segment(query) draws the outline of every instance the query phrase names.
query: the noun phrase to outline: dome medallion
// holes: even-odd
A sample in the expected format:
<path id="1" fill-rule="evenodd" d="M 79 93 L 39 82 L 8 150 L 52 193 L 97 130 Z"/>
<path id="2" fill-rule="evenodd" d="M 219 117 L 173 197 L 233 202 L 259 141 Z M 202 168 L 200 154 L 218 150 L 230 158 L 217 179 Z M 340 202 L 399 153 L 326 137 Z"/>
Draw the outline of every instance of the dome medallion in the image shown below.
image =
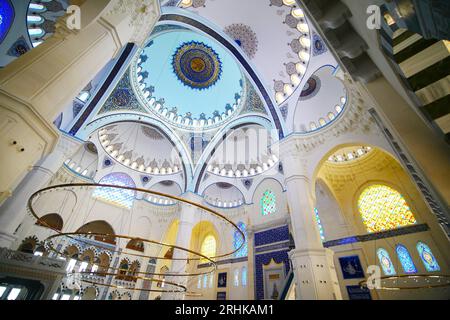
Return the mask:
<path id="1" fill-rule="evenodd" d="M 217 53 L 209 46 L 203 43 L 195 41 L 190 41 L 180 45 L 173 56 L 172 64 L 173 70 L 179 80 L 185 85 L 193 89 L 197 89 L 199 90 L 206 89 L 214 85 L 220 78 L 222 71 L 222 64 Z"/>

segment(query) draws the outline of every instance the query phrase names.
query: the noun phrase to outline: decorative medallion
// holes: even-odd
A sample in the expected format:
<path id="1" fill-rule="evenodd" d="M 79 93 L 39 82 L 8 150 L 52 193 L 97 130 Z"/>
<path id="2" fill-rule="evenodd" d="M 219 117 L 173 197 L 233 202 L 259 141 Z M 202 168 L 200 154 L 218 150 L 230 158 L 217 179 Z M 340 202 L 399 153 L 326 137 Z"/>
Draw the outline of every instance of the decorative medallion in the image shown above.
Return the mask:
<path id="1" fill-rule="evenodd" d="M 305 98 L 311 98 L 316 95 L 320 88 L 321 84 L 320 80 L 317 76 L 313 75 L 307 80 L 307 81 L 304 86 L 300 96 L 301 100 L 305 100 Z"/>
<path id="2" fill-rule="evenodd" d="M 258 46 L 258 39 L 257 41 L 256 33 L 252 30 L 250 26 L 242 24 L 232 24 L 224 28 L 224 32 L 232 38 L 233 38 L 235 42 L 239 45 L 249 58 L 253 58 L 257 52 Z"/>
<path id="3" fill-rule="evenodd" d="M 209 46 L 203 43 L 194 41 L 190 41 L 182 44 L 177 48 L 172 61 L 173 71 L 181 82 L 185 85 L 193 89 L 203 90 L 208 88 L 215 84 L 220 78 L 222 71 L 222 64 L 217 53 Z"/>
<path id="4" fill-rule="evenodd" d="M 22 35 L 21 37 L 19 37 L 9 49 L 7 52 L 7 53 L 9 56 L 18 57 L 24 54 L 30 50 L 30 48 L 25 39 Z"/>
<path id="5" fill-rule="evenodd" d="M 313 56 L 321 55 L 322 54 L 326 52 L 327 52 L 327 48 L 320 36 L 316 33 L 314 31 L 312 39 L 313 45 Z"/>

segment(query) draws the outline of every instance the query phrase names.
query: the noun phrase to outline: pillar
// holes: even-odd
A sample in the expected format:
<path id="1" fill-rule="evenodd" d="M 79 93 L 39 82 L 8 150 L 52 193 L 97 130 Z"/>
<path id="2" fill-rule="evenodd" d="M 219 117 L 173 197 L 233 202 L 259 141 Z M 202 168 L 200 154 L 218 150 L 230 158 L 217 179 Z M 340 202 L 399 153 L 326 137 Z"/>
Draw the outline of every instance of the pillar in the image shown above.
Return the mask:
<path id="1" fill-rule="evenodd" d="M 175 245 L 183 248 L 190 249 L 192 233 L 196 219 L 196 213 L 199 209 L 195 206 L 180 202 L 180 215 L 177 236 Z M 173 274 L 183 274 L 187 272 L 187 260 L 173 260 L 172 263 L 170 273 Z M 166 278 L 167 280 L 181 285 L 188 286 L 188 280 L 193 278 L 192 277 L 180 276 L 181 277 L 171 276 Z M 185 300 L 185 294 L 179 293 L 164 293 L 161 298 L 168 300 Z M 173 258 L 176 259 L 187 259 L 189 254 L 185 251 L 174 249 Z M 189 192 L 184 195 L 185 199 L 192 201 L 196 203 L 201 203 L 202 199 L 195 194 Z"/>
<path id="2" fill-rule="evenodd" d="M 0 197 L 11 191 L 28 167 L 52 151 L 58 140 L 59 133 L 53 125 L 53 121 L 64 108 L 127 43 L 132 42 L 142 45 L 160 16 L 159 1 L 153 0 L 136 1 L 132 0 L 98 0 L 94 1 L 84 1 L 80 7 L 81 21 L 81 30 L 70 30 L 66 22 L 67 17 L 60 18 L 56 26 L 55 35 L 36 48 L 17 59 L 0 71 L 0 164 Z"/>
<path id="3" fill-rule="evenodd" d="M 63 164 L 65 160 L 73 155 L 81 144 L 79 141 L 67 136 L 61 136 L 55 150 L 49 155 L 43 159 L 35 166 L 31 167 L 31 169 L 13 193 L 0 208 L 0 247 L 5 247 L 10 248 L 16 239 L 14 233 L 17 228 L 22 222 L 26 216 L 27 212 L 27 203 L 30 196 L 38 190 L 46 186 L 54 175 Z"/>
<path id="4" fill-rule="evenodd" d="M 329 300 L 342 299 L 333 260 L 333 252 L 323 247 L 314 212 L 314 198 L 311 193 L 311 184 L 310 177 L 307 171 L 307 157 L 299 151 L 296 145 L 296 137 L 290 136 L 282 141 L 280 145 L 280 154 L 284 170 L 287 193 L 287 197 L 290 211 L 293 235 L 296 247 L 289 254 L 293 267 L 296 284 L 296 297 L 301 300 Z"/>

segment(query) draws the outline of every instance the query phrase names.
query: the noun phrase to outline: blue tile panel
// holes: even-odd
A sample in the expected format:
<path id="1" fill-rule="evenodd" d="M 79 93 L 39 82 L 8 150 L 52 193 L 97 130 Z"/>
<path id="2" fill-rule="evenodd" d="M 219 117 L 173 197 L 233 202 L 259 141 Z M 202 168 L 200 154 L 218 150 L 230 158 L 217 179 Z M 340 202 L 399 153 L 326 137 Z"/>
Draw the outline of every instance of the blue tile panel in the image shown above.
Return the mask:
<path id="1" fill-rule="evenodd" d="M 284 263 L 285 269 L 285 276 L 289 273 L 290 267 L 288 253 L 291 250 L 290 249 L 278 251 L 255 255 L 255 289 L 256 299 L 260 300 L 264 299 L 264 290 L 263 269 L 263 265 L 269 264 L 272 259 L 277 263 Z"/>
<path id="2" fill-rule="evenodd" d="M 287 225 L 283 226 L 271 229 L 256 233 L 255 232 L 254 246 L 256 247 L 274 243 L 284 241 L 289 241 L 289 229 Z"/>
<path id="3" fill-rule="evenodd" d="M 288 253 L 290 251 L 289 244 L 289 227 L 286 225 L 255 233 L 254 237 L 255 255 L 255 272 L 255 295 L 258 300 L 264 299 L 264 290 L 263 265 L 269 264 L 272 259 L 277 263 L 284 263 L 285 269 L 285 275 L 287 275 L 290 269 Z M 258 247 L 285 241 L 282 244 L 267 246 L 263 248 L 255 248 Z M 280 250 L 264 253 L 258 253 L 258 252 L 270 250 L 268 249 L 278 249 Z"/>

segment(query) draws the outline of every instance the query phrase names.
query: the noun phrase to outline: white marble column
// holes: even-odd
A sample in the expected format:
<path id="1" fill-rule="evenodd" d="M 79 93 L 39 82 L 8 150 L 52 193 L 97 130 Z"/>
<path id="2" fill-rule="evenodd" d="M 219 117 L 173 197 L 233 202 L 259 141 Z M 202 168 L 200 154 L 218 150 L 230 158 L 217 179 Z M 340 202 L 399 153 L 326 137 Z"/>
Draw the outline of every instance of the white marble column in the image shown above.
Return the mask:
<path id="1" fill-rule="evenodd" d="M 160 14 L 159 1 L 155 0 L 97 0 L 93 1 L 84 1 L 80 7 L 81 21 L 81 30 L 70 30 L 67 24 L 67 17 L 62 17 L 57 23 L 54 36 L 0 70 L 0 164 L 0 197 L 7 195 L 20 180 L 27 168 L 52 151 L 57 142 L 59 134 L 53 123 L 58 114 L 62 111 L 111 59 L 115 57 L 127 43 L 133 42 L 141 46 L 150 33 Z"/>
<path id="2" fill-rule="evenodd" d="M 197 207 L 184 203 L 180 203 L 180 216 L 176 241 L 175 245 L 183 248 L 190 249 L 191 238 L 196 219 Z M 170 273 L 175 274 L 179 273 L 183 274 L 187 272 L 187 262 L 188 254 L 186 251 L 174 249 L 173 258 L 176 259 L 184 259 L 182 260 L 173 260 Z M 167 280 L 173 282 L 186 286 L 188 285 L 188 280 L 193 277 L 179 276 L 181 277 L 166 277 Z M 162 294 L 162 298 L 168 300 L 184 300 L 186 294 L 178 293 L 176 294 L 172 293 Z M 186 199 L 200 204 L 202 200 L 198 195 L 189 192 L 182 196 Z"/>
<path id="3" fill-rule="evenodd" d="M 338 283 L 336 272 L 333 261 L 333 252 L 323 247 L 315 216 L 314 210 L 315 200 L 311 193 L 311 183 L 309 175 L 307 171 L 307 155 L 302 154 L 296 146 L 296 140 L 292 136 L 281 142 L 280 147 L 280 154 L 283 165 L 286 182 L 288 202 L 290 209 L 292 228 L 296 248 L 288 253 L 292 262 L 296 285 L 296 298 L 302 300 L 327 300 L 342 299 Z"/>
<path id="4" fill-rule="evenodd" d="M 79 141 L 63 134 L 59 140 L 57 145 L 54 151 L 35 165 L 31 169 L 10 197 L 4 202 L 0 208 L 0 247 L 5 247 L 9 248 L 16 239 L 14 233 L 17 228 L 22 222 L 26 216 L 27 212 L 27 202 L 30 196 L 38 190 L 46 186 L 54 175 L 63 164 L 66 159 L 72 156 L 81 145 Z"/>

